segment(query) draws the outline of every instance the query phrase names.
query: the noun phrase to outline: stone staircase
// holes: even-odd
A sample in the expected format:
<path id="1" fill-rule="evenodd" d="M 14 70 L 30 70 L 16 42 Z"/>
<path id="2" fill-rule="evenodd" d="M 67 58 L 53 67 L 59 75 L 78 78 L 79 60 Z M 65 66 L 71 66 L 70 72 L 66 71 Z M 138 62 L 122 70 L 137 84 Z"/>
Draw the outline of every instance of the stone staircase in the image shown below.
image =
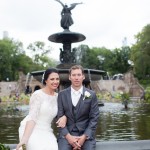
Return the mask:
<path id="1" fill-rule="evenodd" d="M 130 97 L 130 100 L 133 101 L 139 101 L 141 97 Z"/>

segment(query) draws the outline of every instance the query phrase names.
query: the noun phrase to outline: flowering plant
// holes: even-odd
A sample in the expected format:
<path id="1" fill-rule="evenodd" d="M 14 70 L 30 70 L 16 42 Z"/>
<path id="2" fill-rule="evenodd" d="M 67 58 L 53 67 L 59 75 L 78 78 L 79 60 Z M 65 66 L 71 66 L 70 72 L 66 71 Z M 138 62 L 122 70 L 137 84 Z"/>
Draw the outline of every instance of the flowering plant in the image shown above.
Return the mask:
<path id="1" fill-rule="evenodd" d="M 83 100 L 87 99 L 91 97 L 91 94 L 87 91 L 85 91 Z"/>
<path id="2" fill-rule="evenodd" d="M 129 93 L 125 93 L 121 91 L 120 93 L 120 97 L 122 101 L 127 100 L 129 100 Z"/>
<path id="3" fill-rule="evenodd" d="M 125 107 L 126 110 L 128 107 L 129 99 L 130 101 L 129 93 L 125 93 L 121 91 L 120 94 L 121 97 L 120 97 L 122 101 L 122 103 Z"/>

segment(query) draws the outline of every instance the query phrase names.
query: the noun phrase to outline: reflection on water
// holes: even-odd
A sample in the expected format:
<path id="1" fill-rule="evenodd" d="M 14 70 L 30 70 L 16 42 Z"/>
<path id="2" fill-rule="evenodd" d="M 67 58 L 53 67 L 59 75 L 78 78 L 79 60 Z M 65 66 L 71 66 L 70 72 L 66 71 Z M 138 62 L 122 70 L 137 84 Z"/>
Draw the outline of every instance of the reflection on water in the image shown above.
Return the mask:
<path id="1" fill-rule="evenodd" d="M 28 112 L 28 110 L 29 106 L 18 106 L 16 110 L 16 108 L 14 109 L 8 107 L 8 108 L 5 108 L 2 112 L 1 105 L 0 110 L 0 143 L 13 144 L 14 144 L 18 143 L 19 139 L 18 134 L 18 130 L 20 122 Z M 7 111 L 5 110 L 7 109 Z"/>
<path id="2" fill-rule="evenodd" d="M 100 107 L 100 118 L 97 131 L 97 140 L 101 141 L 112 140 L 118 140 L 116 141 L 125 140 L 143 140 L 150 139 L 150 104 L 141 104 L 135 103 L 129 104 L 129 109 L 126 110 L 121 103 L 105 103 L 105 105 L 104 107 Z"/>
<path id="3" fill-rule="evenodd" d="M 123 105 L 120 103 L 105 103 L 104 107 L 100 107 L 100 117 L 99 121 L 96 135 L 96 139 L 99 141 L 118 140 L 116 141 L 123 140 L 143 140 L 150 139 L 150 104 L 141 104 L 135 103 L 129 104 L 129 109 L 125 110 Z M 28 112 L 28 106 L 22 106 L 18 107 L 19 111 L 11 112 L 1 112 L 0 115 L 0 143 L 14 144 L 18 143 L 18 129 L 20 122 L 23 118 Z M 56 134 L 56 127 L 55 129 L 54 128 Z"/>

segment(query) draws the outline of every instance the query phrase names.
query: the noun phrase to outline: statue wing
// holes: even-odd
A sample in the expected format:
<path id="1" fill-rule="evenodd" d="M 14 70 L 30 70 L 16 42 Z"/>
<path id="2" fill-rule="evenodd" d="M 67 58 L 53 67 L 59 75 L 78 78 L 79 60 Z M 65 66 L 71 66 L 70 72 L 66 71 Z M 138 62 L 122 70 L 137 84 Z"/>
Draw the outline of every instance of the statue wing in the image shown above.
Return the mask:
<path id="1" fill-rule="evenodd" d="M 76 5 L 80 4 L 84 4 L 82 2 L 80 3 L 74 3 L 70 4 L 70 9 L 72 9 L 76 7 Z"/>
<path id="2" fill-rule="evenodd" d="M 54 0 L 58 2 L 64 7 L 64 4 L 59 0 Z"/>
<path id="3" fill-rule="evenodd" d="M 74 6 L 75 6 L 79 4 L 84 4 L 82 2 L 80 3 L 73 3 L 69 5 Z"/>

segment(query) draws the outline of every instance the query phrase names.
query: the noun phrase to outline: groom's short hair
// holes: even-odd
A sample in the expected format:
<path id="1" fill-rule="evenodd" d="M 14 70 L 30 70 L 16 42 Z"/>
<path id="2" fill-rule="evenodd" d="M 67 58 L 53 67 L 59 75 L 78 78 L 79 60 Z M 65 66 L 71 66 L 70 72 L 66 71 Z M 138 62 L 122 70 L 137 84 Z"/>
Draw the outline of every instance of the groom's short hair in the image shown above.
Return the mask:
<path id="1" fill-rule="evenodd" d="M 84 68 L 80 65 L 76 65 L 72 66 L 69 70 L 69 75 L 71 75 L 71 71 L 74 70 L 79 69 L 83 72 L 81 73 L 84 74 Z"/>

